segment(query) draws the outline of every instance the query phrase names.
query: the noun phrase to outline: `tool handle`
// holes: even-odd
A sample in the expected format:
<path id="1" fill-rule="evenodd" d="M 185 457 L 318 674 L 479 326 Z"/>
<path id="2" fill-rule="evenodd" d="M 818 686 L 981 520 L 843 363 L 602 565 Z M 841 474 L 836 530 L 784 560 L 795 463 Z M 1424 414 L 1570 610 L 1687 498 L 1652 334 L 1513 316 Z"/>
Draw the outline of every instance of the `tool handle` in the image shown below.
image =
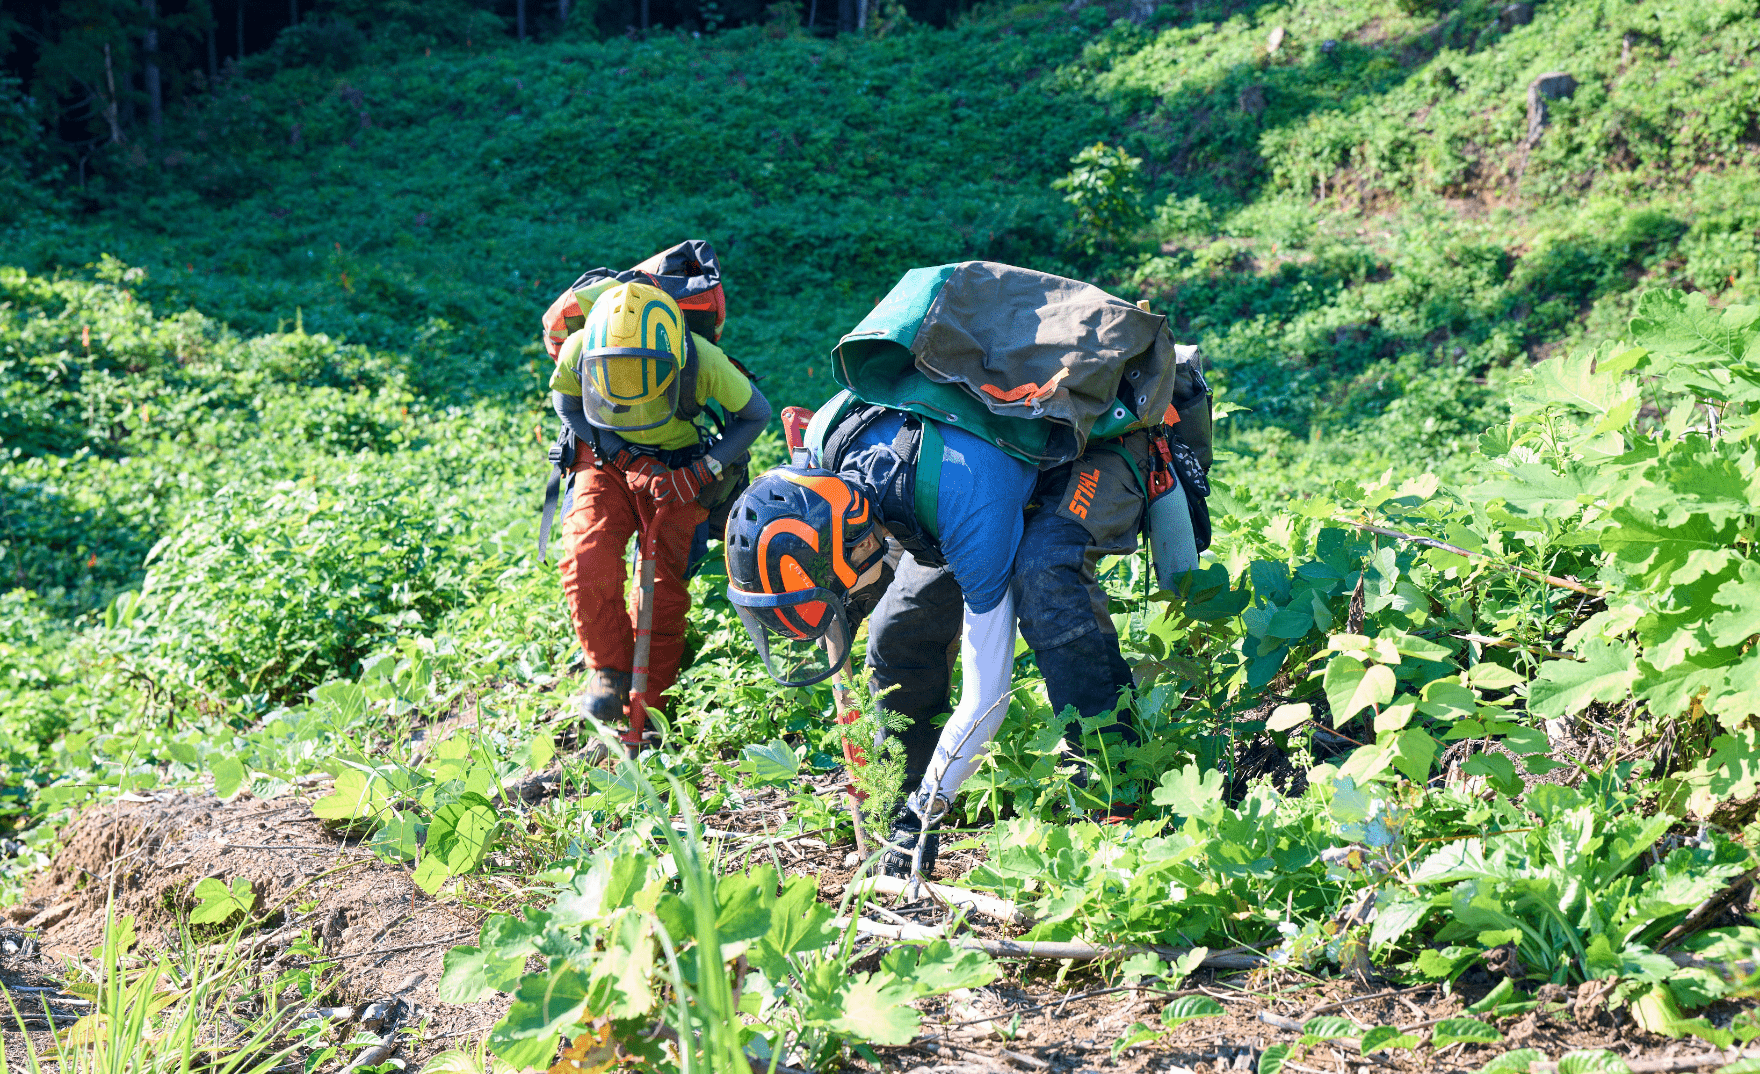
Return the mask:
<path id="1" fill-rule="evenodd" d="M 805 450 L 805 432 L 815 412 L 803 407 L 790 406 L 783 409 L 781 419 L 786 443 L 792 457 Z"/>

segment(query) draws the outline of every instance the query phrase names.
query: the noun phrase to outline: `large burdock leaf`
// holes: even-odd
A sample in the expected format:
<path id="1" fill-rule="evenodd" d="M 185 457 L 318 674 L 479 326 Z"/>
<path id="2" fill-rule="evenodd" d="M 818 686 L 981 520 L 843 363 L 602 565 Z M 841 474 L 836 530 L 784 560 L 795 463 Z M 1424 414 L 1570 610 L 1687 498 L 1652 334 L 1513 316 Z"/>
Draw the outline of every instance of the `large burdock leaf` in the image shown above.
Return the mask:
<path id="1" fill-rule="evenodd" d="M 1639 674 L 1635 655 L 1628 645 L 1595 638 L 1584 646 L 1581 661 L 1555 660 L 1546 662 L 1530 688 L 1529 709 L 1534 715 L 1544 718 L 1562 718 L 1579 712 L 1595 701 L 1612 702 L 1625 698 Z"/>
<path id="2" fill-rule="evenodd" d="M 892 974 L 883 972 L 876 974 L 857 974 L 847 978 L 827 1004 L 818 1004 L 812 1020 L 832 1031 L 879 1044 L 905 1045 L 915 1037 L 920 1027 L 918 1013 L 908 1005 L 913 993 L 910 985 Z"/>

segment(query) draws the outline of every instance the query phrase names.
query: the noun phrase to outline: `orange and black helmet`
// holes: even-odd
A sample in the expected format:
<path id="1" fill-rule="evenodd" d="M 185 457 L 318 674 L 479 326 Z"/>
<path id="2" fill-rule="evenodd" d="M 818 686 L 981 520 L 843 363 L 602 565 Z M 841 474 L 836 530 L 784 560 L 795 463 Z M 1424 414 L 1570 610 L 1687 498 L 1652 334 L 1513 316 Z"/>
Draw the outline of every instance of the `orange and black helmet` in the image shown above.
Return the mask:
<path id="1" fill-rule="evenodd" d="M 873 549 L 857 560 L 854 550 L 877 530 L 875 503 L 860 486 L 826 470 L 785 465 L 761 476 L 740 496 L 728 518 L 724 547 L 729 580 L 728 594 L 773 678 L 787 686 L 804 686 L 825 680 L 842 668 L 853 634 L 851 593 L 859 588 L 865 598 L 890 579 L 872 569 L 885 563 L 886 542 L 876 539 Z"/>

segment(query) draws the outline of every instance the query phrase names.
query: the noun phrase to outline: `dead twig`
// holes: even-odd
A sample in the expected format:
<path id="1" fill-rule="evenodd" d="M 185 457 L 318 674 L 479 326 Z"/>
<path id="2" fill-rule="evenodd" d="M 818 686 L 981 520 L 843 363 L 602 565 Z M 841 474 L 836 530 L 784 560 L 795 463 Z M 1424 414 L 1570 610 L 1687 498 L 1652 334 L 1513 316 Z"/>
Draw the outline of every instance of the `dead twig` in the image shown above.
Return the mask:
<path id="1" fill-rule="evenodd" d="M 1655 949 L 1659 952 L 1664 952 L 1690 934 L 1703 928 L 1719 913 L 1748 889 L 1760 874 L 1760 867 L 1755 867 L 1735 878 L 1720 891 L 1705 899 L 1679 924 L 1662 937 Z"/>

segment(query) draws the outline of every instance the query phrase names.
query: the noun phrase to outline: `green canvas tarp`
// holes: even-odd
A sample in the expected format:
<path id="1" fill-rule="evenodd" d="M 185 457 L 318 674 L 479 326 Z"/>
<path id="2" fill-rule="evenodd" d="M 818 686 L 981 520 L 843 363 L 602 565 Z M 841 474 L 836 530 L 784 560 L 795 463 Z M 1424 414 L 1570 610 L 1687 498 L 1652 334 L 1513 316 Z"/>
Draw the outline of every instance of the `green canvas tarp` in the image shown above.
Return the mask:
<path id="1" fill-rule="evenodd" d="M 968 429 L 1025 461 L 1048 467 L 1081 456 L 1089 437 L 1104 437 L 1159 422 L 1174 393 L 1177 356 L 1163 318 L 1081 282 L 999 263 L 969 261 L 909 271 L 883 300 L 834 349 L 834 373 L 839 383 L 867 402 L 905 410 Z"/>

